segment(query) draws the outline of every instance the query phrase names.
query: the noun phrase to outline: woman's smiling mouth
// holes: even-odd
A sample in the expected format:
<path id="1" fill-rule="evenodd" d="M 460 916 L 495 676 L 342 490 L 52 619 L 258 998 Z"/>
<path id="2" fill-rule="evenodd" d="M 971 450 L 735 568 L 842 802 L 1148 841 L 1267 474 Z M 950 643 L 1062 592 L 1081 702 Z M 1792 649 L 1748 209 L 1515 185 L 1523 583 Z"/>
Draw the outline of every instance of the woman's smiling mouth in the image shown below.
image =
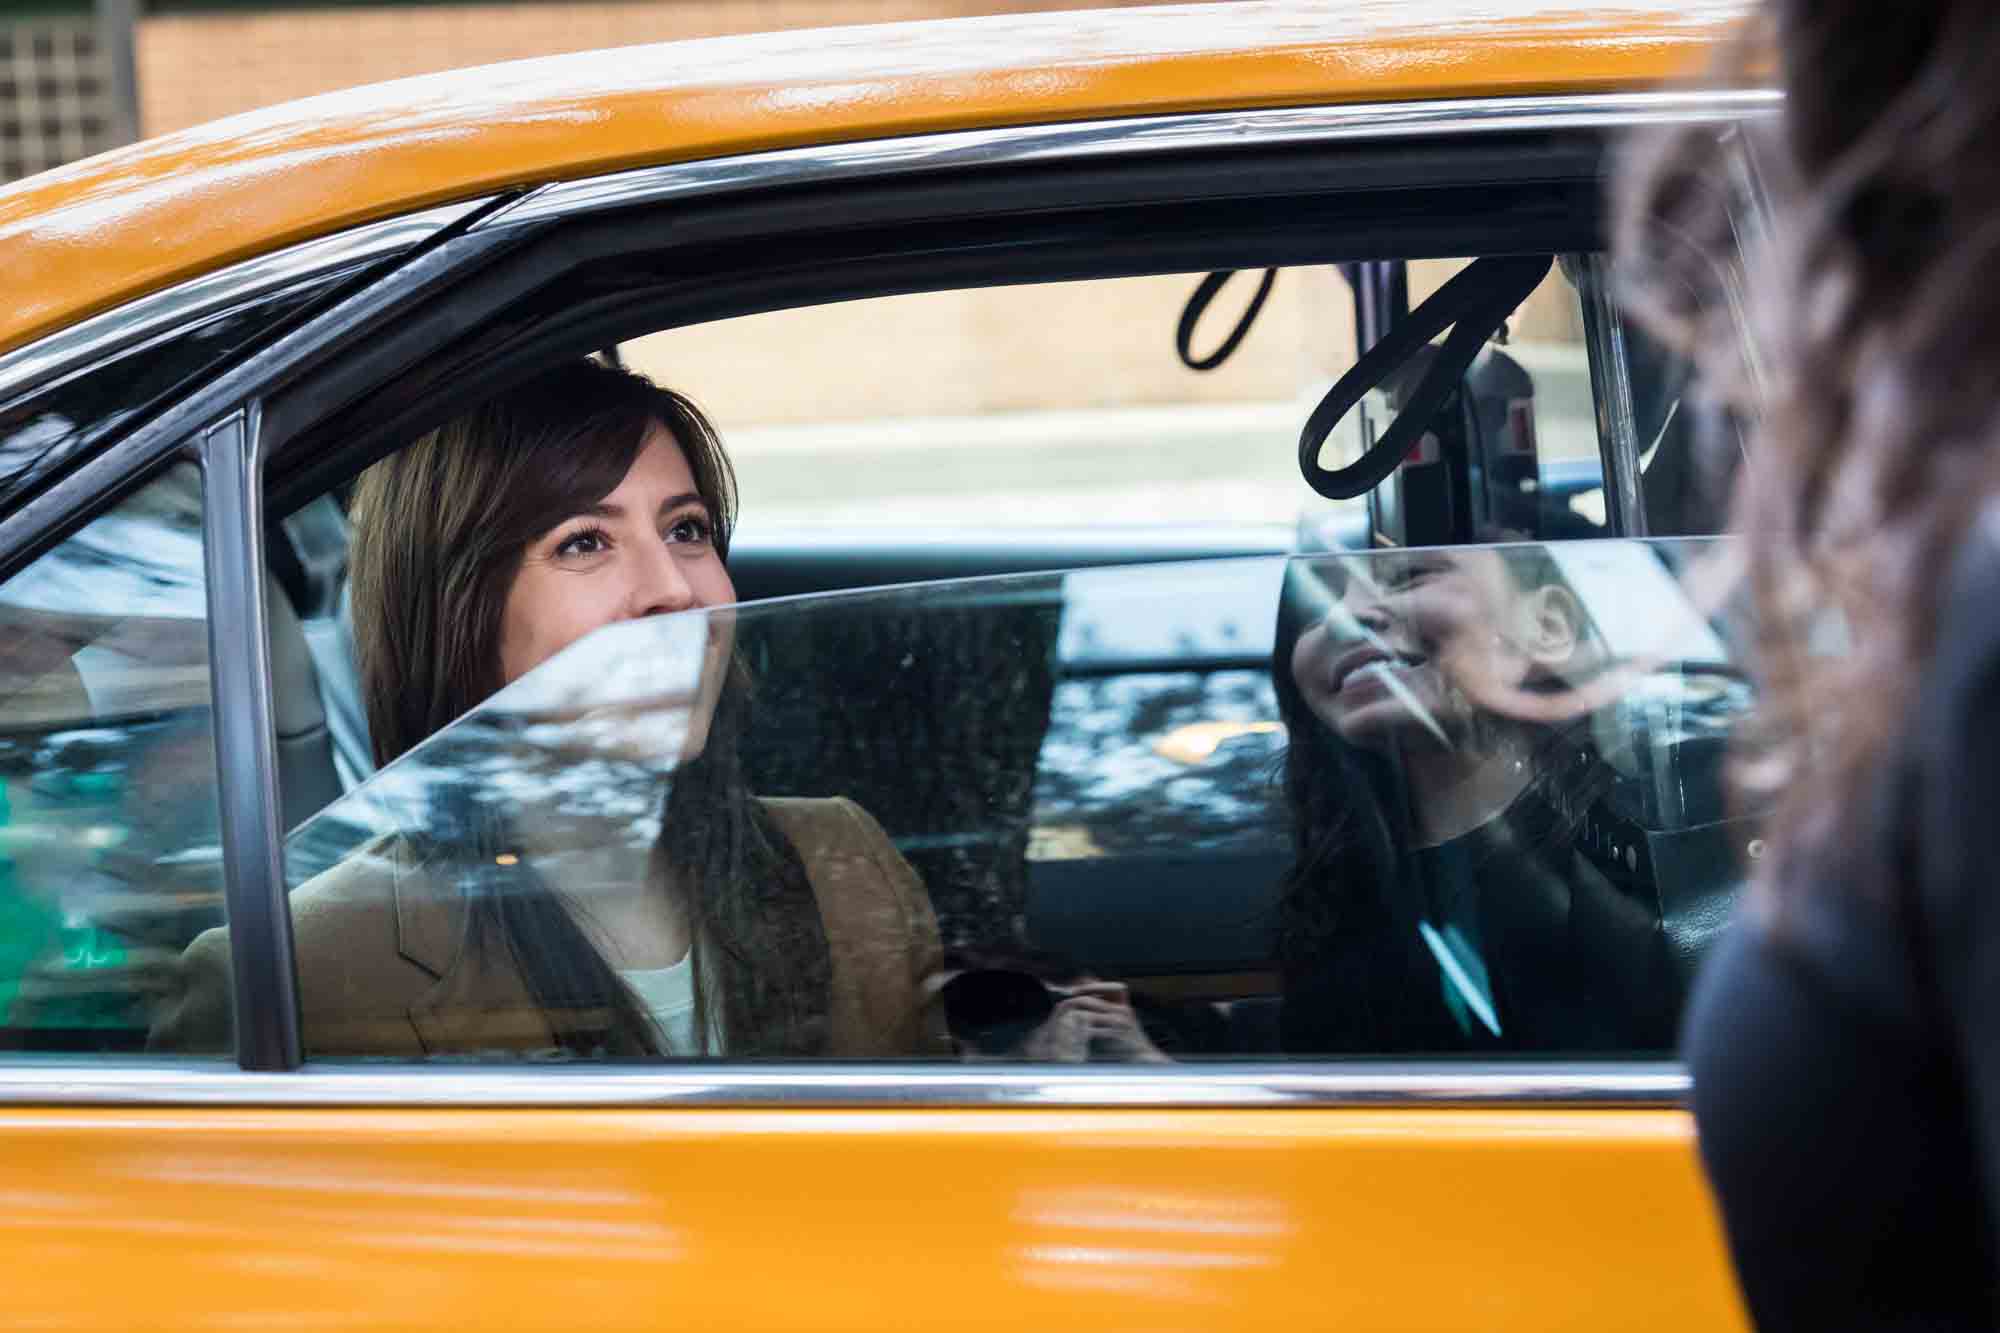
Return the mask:
<path id="1" fill-rule="evenodd" d="M 1380 682 L 1385 673 L 1400 671 L 1406 672 L 1428 663 L 1428 656 L 1398 654 L 1378 644 L 1364 643 L 1353 647 L 1336 659 L 1329 674 L 1329 693 L 1338 694 L 1350 689 Z"/>

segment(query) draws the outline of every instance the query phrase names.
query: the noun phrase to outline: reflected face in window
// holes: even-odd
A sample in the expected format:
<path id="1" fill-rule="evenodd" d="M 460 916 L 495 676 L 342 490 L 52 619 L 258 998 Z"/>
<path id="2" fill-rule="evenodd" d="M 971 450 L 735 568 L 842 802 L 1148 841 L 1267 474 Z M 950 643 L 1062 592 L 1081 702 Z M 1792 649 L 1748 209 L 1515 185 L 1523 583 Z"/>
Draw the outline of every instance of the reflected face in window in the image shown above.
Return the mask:
<path id="1" fill-rule="evenodd" d="M 655 423 L 618 486 L 586 511 L 564 517 L 529 543 L 507 595 L 502 615 L 500 652 L 503 681 L 511 682 L 595 629 L 626 620 L 734 602 L 734 589 L 715 544 L 715 524 L 678 443 L 665 427 Z M 728 627 L 718 619 L 711 624 L 711 636 L 725 639 Z M 728 644 L 720 641 L 715 657 L 726 656 Z"/>
<path id="2" fill-rule="evenodd" d="M 1344 562 L 1337 576 L 1343 584 L 1334 610 L 1299 638 L 1292 659 L 1294 678 L 1313 713 L 1351 744 L 1382 750 L 1406 744 L 1455 747 L 1466 737 L 1477 712 L 1472 699 L 1497 697 L 1521 687 L 1538 671 L 1561 669 L 1578 647 L 1579 613 L 1572 595 L 1558 584 L 1525 589 L 1501 551 L 1477 549 L 1422 551 Z"/>

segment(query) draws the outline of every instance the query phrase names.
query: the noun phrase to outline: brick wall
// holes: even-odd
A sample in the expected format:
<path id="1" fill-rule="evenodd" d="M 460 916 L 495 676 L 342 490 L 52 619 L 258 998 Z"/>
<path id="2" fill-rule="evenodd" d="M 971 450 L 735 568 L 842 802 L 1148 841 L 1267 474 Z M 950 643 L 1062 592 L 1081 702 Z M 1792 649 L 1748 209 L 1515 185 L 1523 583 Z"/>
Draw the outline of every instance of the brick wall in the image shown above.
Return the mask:
<path id="1" fill-rule="evenodd" d="M 0 184 L 109 148 L 129 132 L 110 53 L 97 24 L 89 16 L 33 15 L 0 23 Z"/>

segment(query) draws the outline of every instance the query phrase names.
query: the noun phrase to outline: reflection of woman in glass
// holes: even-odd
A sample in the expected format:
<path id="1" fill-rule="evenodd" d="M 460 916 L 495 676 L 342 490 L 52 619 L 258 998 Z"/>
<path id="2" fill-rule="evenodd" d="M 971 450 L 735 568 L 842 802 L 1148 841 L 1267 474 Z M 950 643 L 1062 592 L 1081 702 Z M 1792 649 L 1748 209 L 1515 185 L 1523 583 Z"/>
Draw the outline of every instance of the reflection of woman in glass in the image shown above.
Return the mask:
<path id="1" fill-rule="evenodd" d="M 1298 1054 L 1662 1048 L 1672 1041 L 1673 989 L 1654 911 L 1618 888 L 1577 850 L 1577 831 L 1611 779 L 1583 724 L 1538 723 L 1539 702 L 1586 684 L 1602 664 L 1583 610 L 1542 548 L 1522 546 L 1401 552 L 1295 566 L 1278 645 L 1278 695 L 1291 732 L 1285 783 L 1295 822 L 1295 857 L 1283 893 L 1284 1048 Z"/>
<path id="2" fill-rule="evenodd" d="M 748 794 L 736 751 L 746 692 L 728 615 L 708 615 L 702 680 L 653 768 L 675 768 L 660 819 L 630 816 L 592 818 L 615 802 L 604 792 L 525 783 L 561 767 L 525 746 L 494 770 L 454 771 L 442 740 L 410 759 L 448 799 L 300 888 L 291 899 L 307 1050 L 324 1056 L 557 1049 L 576 1054 L 917 1055 L 950 1051 L 922 988 L 939 963 L 936 925 L 921 884 L 865 812 L 845 800 L 760 800 Z M 731 473 L 713 429 L 688 401 L 625 372 L 578 362 L 504 394 L 369 470 L 355 491 L 352 592 L 357 653 L 376 757 L 384 765 L 572 644 L 564 667 L 586 684 L 635 664 L 589 660 L 585 634 L 620 621 L 734 602 L 725 561 L 734 501 Z M 187 990 L 155 1027 L 156 1045 L 221 1045 L 228 1021 L 227 940 L 211 931 L 187 951 Z M 555 727 L 558 754 L 575 730 Z"/>

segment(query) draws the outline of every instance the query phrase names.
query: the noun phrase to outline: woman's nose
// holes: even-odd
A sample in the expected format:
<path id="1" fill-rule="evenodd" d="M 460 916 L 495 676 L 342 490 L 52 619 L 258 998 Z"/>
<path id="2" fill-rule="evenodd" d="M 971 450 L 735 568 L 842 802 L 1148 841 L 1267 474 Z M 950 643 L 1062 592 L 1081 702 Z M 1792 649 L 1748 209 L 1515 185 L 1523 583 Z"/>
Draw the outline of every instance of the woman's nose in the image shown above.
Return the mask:
<path id="1" fill-rule="evenodd" d="M 1388 627 L 1391 618 L 1382 598 L 1370 591 L 1351 586 L 1348 593 L 1342 600 L 1342 605 L 1363 627 L 1373 632 L 1380 632 Z"/>
<path id="2" fill-rule="evenodd" d="M 685 610 L 697 604 L 694 588 L 680 559 L 670 545 L 663 541 L 648 542 L 644 566 L 639 575 L 635 615 L 646 616 L 665 614 Z"/>

